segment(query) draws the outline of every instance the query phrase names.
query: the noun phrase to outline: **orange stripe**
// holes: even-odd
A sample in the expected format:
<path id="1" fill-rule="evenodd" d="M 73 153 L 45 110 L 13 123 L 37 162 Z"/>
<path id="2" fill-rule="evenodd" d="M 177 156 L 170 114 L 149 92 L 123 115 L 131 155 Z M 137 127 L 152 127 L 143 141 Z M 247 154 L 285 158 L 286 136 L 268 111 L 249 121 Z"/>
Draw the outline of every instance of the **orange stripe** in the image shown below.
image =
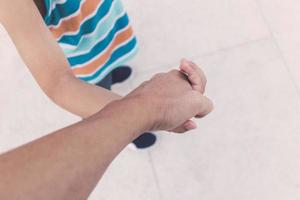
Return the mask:
<path id="1" fill-rule="evenodd" d="M 60 27 L 51 27 L 50 30 L 55 37 L 56 38 L 58 38 L 66 32 L 73 32 L 77 31 L 80 27 L 83 20 L 95 11 L 95 10 L 101 2 L 103 0 L 88 0 L 81 6 L 79 14 L 67 20 L 62 22 L 59 26 Z"/>
<path id="2" fill-rule="evenodd" d="M 111 44 L 109 48 L 99 57 L 95 60 L 89 64 L 85 66 L 78 68 L 73 69 L 73 73 L 76 75 L 88 75 L 94 72 L 98 67 L 102 65 L 108 60 L 116 46 L 117 46 L 122 43 L 129 39 L 133 34 L 133 31 L 131 27 L 130 27 L 117 36 Z"/>

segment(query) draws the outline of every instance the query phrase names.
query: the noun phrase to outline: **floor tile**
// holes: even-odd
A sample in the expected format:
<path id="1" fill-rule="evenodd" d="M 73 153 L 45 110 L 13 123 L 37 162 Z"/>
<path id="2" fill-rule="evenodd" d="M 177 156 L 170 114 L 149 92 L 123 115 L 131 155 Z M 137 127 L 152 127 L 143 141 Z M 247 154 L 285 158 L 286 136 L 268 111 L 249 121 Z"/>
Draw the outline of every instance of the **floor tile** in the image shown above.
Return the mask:
<path id="1" fill-rule="evenodd" d="M 197 200 L 201 199 L 210 200 L 258 200 L 265 199 L 280 200 L 284 199 L 295 200 L 300 199 L 300 167 L 299 152 L 300 138 L 299 132 L 300 104 L 299 97 L 291 81 L 272 39 L 245 46 L 224 51 L 197 59 L 197 63 L 201 63 L 207 75 L 208 81 L 207 95 L 214 100 L 215 108 L 214 112 L 206 118 L 198 121 L 199 129 L 187 135 L 176 135 L 160 134 L 158 145 L 150 152 L 164 200 L 179 200 L 184 199 Z"/>
<path id="2" fill-rule="evenodd" d="M 155 177 L 152 170 L 152 166 L 150 165 L 148 151 L 137 151 L 127 148 L 118 156 L 109 168 L 105 175 L 92 194 L 89 200 L 118 200 L 122 199 L 139 200 L 160 200 L 160 194 L 156 184 Z"/>
<path id="3" fill-rule="evenodd" d="M 168 64 L 178 60 L 183 57 L 189 57 L 217 50 L 218 49 L 266 37 L 269 33 L 262 19 L 255 3 L 251 0 L 229 0 L 225 1 L 213 0 L 208 1 L 202 0 L 177 1 L 169 0 L 135 1 L 137 0 L 124 0 L 124 4 L 128 10 L 133 25 L 139 40 L 140 46 L 140 50 L 134 62 L 141 70 Z"/>
<path id="4" fill-rule="evenodd" d="M 0 64 L 1 68 L 0 79 L 1 84 L 0 91 L 1 92 L 0 99 L 1 106 L 0 119 L 1 123 L 0 130 L 0 152 L 2 152 L 25 143 L 61 128 L 79 120 L 79 118 L 72 115 L 55 105 L 41 90 L 25 65 L 22 61 L 3 27 L 0 26 Z"/>
<path id="5" fill-rule="evenodd" d="M 296 0 L 287 0 L 283 1 L 279 0 L 257 0 L 259 6 L 260 6 L 262 13 L 265 18 L 266 22 L 269 26 L 270 30 L 273 32 L 274 36 L 278 43 L 278 47 L 282 50 L 283 57 L 286 61 L 286 64 L 289 69 L 292 76 L 300 91 L 300 67 L 299 69 L 300 61 L 300 27 L 300 20 L 299 16 L 300 10 L 300 2 Z"/>

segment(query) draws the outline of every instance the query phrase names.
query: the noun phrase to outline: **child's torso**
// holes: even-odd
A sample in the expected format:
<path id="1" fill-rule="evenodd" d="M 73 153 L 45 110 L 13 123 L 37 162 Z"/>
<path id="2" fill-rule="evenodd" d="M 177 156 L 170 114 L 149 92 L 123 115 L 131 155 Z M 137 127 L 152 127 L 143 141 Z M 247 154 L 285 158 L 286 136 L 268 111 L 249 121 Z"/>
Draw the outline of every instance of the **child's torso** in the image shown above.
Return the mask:
<path id="1" fill-rule="evenodd" d="M 136 39 L 133 34 L 127 15 L 120 0 L 43 0 L 36 3 L 41 13 L 44 17 L 44 21 L 64 52 L 70 64 L 75 75 L 88 82 L 95 83 L 103 78 L 105 74 L 123 60 L 124 63 L 136 51 Z M 43 14 L 43 7 L 45 11 Z"/>
<path id="2" fill-rule="evenodd" d="M 41 15 L 41 16 L 45 17 L 46 13 L 46 9 L 45 5 L 44 0 L 34 0 L 34 2 L 38 9 Z"/>

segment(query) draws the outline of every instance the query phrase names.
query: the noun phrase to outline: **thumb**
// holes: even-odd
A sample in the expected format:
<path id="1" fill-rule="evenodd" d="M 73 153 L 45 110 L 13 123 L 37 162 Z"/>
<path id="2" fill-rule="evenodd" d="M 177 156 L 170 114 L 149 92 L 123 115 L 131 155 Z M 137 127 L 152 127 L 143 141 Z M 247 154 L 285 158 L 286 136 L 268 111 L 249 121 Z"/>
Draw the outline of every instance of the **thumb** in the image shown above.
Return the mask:
<path id="1" fill-rule="evenodd" d="M 213 103 L 208 97 L 204 96 L 198 92 L 196 91 L 192 91 L 190 98 L 191 111 L 194 113 L 193 117 L 201 118 L 209 114 L 213 109 Z"/>

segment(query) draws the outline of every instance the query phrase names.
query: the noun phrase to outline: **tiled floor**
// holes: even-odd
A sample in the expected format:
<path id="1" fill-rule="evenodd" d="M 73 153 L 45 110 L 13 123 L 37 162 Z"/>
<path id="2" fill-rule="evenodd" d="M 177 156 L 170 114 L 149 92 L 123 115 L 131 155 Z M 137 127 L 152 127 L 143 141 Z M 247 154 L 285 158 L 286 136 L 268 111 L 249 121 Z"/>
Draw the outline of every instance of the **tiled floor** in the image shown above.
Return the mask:
<path id="1" fill-rule="evenodd" d="M 288 69 L 291 73 L 292 78 L 296 84 L 299 89 L 300 87 L 300 61 L 299 57 L 300 51 L 300 39 L 299 35 L 300 19 L 299 15 L 300 7 L 300 3 L 295 0 L 288 0 L 284 1 L 278 0 L 257 0 L 259 5 L 266 24 L 267 24 L 273 36 L 276 40 L 275 42 L 278 47 L 282 57 Z"/>
<path id="2" fill-rule="evenodd" d="M 124 0 L 140 42 L 140 52 L 132 64 L 135 69 L 135 74 L 127 83 L 114 87 L 115 91 L 125 94 L 144 80 L 156 73 L 176 67 L 180 58 L 184 56 L 193 59 L 203 66 L 208 78 L 207 94 L 215 101 L 215 111 L 207 118 L 199 121 L 199 129 L 188 135 L 172 135 L 165 133 L 158 133 L 159 140 L 156 146 L 147 151 L 137 152 L 127 149 L 115 160 L 90 198 L 92 200 L 104 199 L 105 200 L 134 199 L 161 200 L 296 200 L 300 200 L 300 70 L 300 42 L 300 2 L 295 0 L 236 0 L 216 1 L 192 0 L 186 1 L 158 0 L 146 1 Z M 0 33 L 0 61 L 5 73 L 0 73 L 0 82 L 9 84 L 1 84 L 0 92 L 5 95 L 0 96 L 1 109 L 0 116 L 0 151 L 4 151 L 79 119 L 63 111 L 48 100 L 42 93 L 18 57 L 14 48 L 2 29 Z M 16 78 L 14 82 L 10 81 L 12 77 Z"/>

